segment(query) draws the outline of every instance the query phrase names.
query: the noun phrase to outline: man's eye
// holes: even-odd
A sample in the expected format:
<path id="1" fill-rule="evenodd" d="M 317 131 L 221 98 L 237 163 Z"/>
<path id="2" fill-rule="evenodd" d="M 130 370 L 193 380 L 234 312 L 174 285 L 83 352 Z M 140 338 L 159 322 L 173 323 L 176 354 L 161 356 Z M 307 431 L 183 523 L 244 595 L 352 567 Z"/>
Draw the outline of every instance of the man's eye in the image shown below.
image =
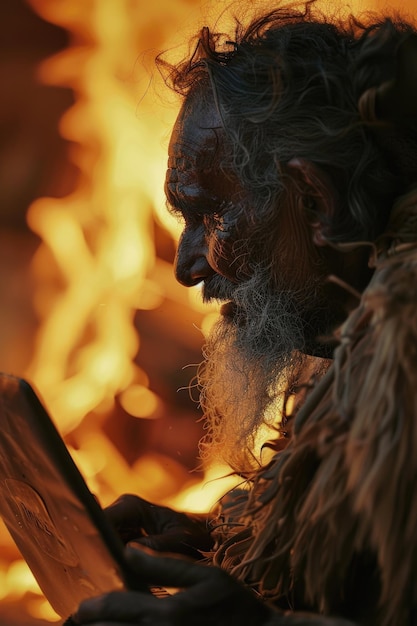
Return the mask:
<path id="1" fill-rule="evenodd" d="M 206 215 L 204 219 L 206 226 L 211 229 L 228 236 L 235 225 L 237 220 L 235 206 L 230 202 L 223 202 L 217 210 L 211 214 Z"/>

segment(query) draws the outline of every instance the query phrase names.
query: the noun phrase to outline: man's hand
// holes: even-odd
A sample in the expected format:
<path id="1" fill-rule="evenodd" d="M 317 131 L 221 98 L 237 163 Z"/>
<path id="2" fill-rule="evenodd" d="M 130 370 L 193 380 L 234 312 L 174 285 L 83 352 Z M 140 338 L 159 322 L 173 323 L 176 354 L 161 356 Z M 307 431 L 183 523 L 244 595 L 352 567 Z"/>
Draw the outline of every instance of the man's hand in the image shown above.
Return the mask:
<path id="1" fill-rule="evenodd" d="M 83 602 L 73 619 L 76 624 L 91 624 L 95 626 L 137 626 L 141 624 L 156 626 L 240 626 L 248 624 L 260 626 L 266 623 L 274 611 L 266 605 L 257 600 L 254 595 L 219 568 L 197 564 L 177 558 L 153 556 L 132 548 L 127 548 L 127 557 L 133 569 L 152 586 L 158 586 L 181 588 L 179 592 L 168 597 L 158 598 L 148 594 L 134 591 L 114 592 Z"/>
<path id="2" fill-rule="evenodd" d="M 180 588 L 179 592 L 168 597 L 158 598 L 146 593 L 130 591 L 111 593 L 85 601 L 81 604 L 71 623 L 78 625 L 105 626 L 137 626 L 144 624 L 151 626 L 240 626 L 244 625 L 257 626 L 356 626 L 351 622 L 343 619 L 304 613 L 282 613 L 257 599 L 252 592 L 236 581 L 224 571 L 214 566 L 206 566 L 175 558 L 152 556 L 140 550 L 127 548 L 127 557 L 133 570 L 149 582 L 150 586 L 158 586 Z"/>
<path id="3" fill-rule="evenodd" d="M 160 552 L 181 554 L 196 559 L 202 558 L 201 552 L 208 552 L 212 546 L 212 539 L 207 526 L 206 516 L 193 515 L 177 512 L 171 509 L 153 504 L 137 496 L 127 494 L 122 496 L 114 503 L 105 510 L 107 516 L 125 544 L 132 541 L 137 542 L 154 550 Z"/>

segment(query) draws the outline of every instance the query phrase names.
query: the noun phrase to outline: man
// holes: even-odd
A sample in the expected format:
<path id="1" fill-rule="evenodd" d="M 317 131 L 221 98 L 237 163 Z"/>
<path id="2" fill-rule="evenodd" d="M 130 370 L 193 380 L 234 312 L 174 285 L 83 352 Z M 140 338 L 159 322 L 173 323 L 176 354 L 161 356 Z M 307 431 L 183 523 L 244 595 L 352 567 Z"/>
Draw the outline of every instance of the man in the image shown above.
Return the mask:
<path id="1" fill-rule="evenodd" d="M 134 496 L 125 496 L 108 510 L 124 541 L 135 541 L 170 556 L 157 556 L 129 547 L 128 556 L 139 577 L 156 586 L 179 587 L 181 592 L 165 599 L 138 592 L 115 593 L 83 603 L 73 621 L 97 626 L 156 625 L 341 625 L 351 623 L 396 626 L 415 623 L 417 616 L 417 542 L 415 528 L 417 513 L 412 491 L 417 485 L 416 379 L 417 327 L 415 323 L 417 212 L 417 34 L 411 25 L 387 19 L 365 27 L 352 20 L 342 24 L 324 20 L 308 2 L 301 12 L 280 8 L 237 31 L 235 42 L 224 41 L 204 28 L 192 57 L 177 68 L 168 68 L 172 87 L 185 96 L 170 142 L 166 190 L 169 208 L 185 222 L 176 260 L 176 278 L 187 287 L 203 282 L 203 299 L 223 301 L 222 316 L 208 343 L 200 374 L 201 402 L 209 428 L 201 452 L 221 454 L 252 487 L 229 495 L 211 522 L 151 505 Z M 279 451 L 265 468 L 251 451 L 262 423 L 274 423 L 275 401 L 284 396 L 284 415 L 279 438 L 270 445 Z M 332 338 L 343 319 L 334 364 L 324 376 L 333 347 Z M 296 396 L 295 420 L 285 413 L 288 396 Z M 299 407 L 312 380 L 320 381 Z M 206 555 L 206 563 L 192 562 Z"/>

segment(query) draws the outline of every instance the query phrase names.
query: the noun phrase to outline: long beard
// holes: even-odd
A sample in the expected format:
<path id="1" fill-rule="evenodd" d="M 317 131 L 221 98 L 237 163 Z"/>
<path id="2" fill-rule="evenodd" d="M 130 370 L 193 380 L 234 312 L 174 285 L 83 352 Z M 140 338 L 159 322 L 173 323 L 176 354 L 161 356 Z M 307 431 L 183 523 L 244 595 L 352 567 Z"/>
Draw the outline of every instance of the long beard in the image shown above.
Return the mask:
<path id="1" fill-rule="evenodd" d="M 271 293 L 264 272 L 256 272 L 251 279 L 233 291 L 234 315 L 221 317 L 213 329 L 204 350 L 204 361 L 199 368 L 198 379 L 200 390 L 200 401 L 205 418 L 206 435 L 201 442 L 200 451 L 202 459 L 206 461 L 220 460 L 226 462 L 237 472 L 245 473 L 260 465 L 262 460 L 254 449 L 261 427 L 274 430 L 277 437 L 281 415 L 282 401 L 290 380 L 294 380 L 303 367 L 304 324 L 295 304 L 293 296 L 285 292 Z"/>

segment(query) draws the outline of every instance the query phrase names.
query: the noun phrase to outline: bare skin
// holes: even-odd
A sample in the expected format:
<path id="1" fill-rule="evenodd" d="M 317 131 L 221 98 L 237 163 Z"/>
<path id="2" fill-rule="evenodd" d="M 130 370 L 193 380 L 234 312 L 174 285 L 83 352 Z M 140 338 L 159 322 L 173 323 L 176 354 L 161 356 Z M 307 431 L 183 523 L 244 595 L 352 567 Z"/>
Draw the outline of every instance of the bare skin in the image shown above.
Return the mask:
<path id="1" fill-rule="evenodd" d="M 243 196 L 243 192 L 234 174 L 230 169 L 225 174 L 221 168 L 221 162 L 224 155 L 222 148 L 224 137 L 221 121 L 213 104 L 202 104 L 193 98 L 190 102 L 186 101 L 179 115 L 171 137 L 165 189 L 170 210 L 179 216 L 184 225 L 178 246 L 175 264 L 175 274 L 178 281 L 187 288 L 203 282 L 203 296 L 205 300 L 216 299 L 225 299 L 220 289 L 216 289 L 216 280 L 221 277 L 230 284 L 229 291 L 246 273 L 238 259 L 234 259 L 233 246 L 245 233 L 248 226 L 237 219 L 239 214 L 236 208 Z"/>

